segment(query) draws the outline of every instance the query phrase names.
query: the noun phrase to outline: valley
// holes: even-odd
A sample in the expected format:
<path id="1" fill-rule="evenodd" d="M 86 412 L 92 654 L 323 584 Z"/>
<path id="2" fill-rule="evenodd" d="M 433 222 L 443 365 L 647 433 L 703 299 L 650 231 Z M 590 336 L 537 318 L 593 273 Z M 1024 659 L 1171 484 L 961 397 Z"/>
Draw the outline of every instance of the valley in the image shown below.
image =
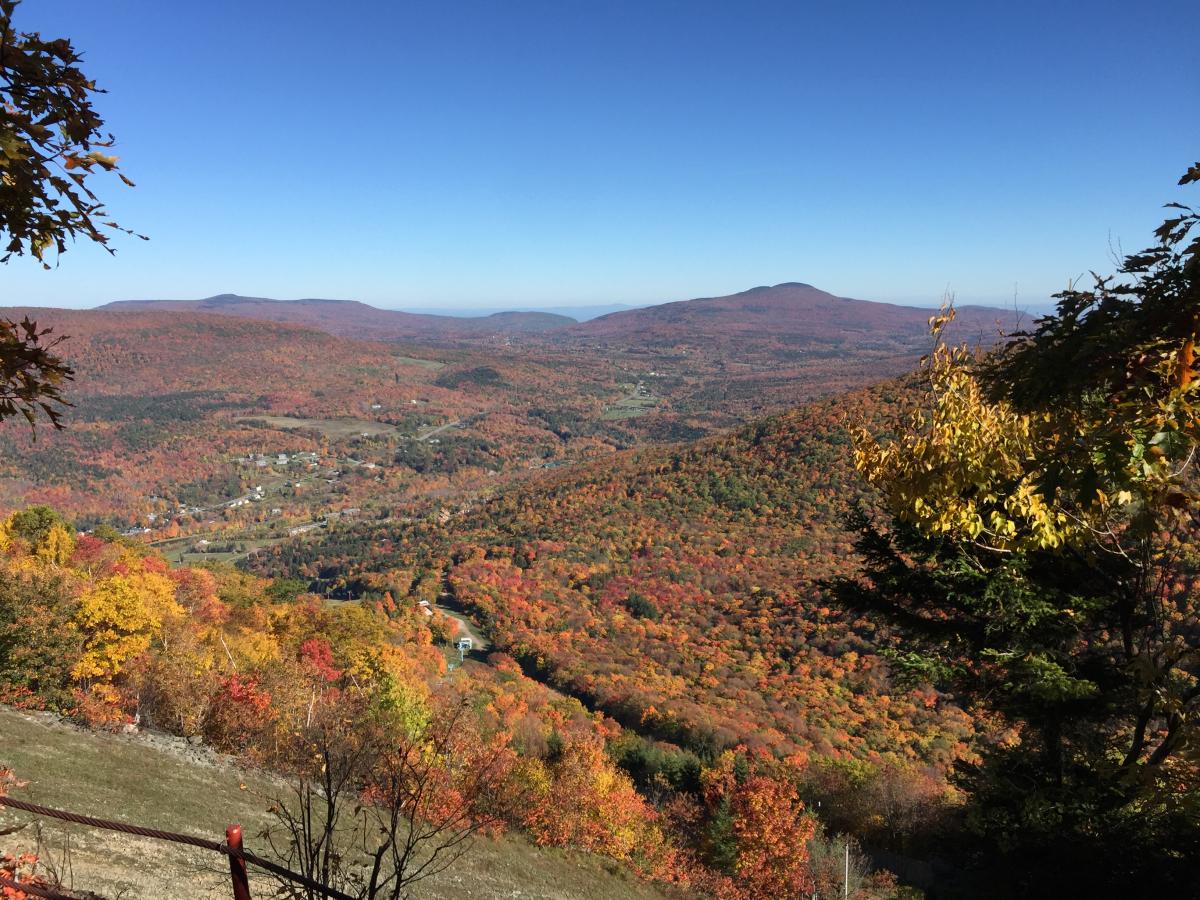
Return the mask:
<path id="1" fill-rule="evenodd" d="M 84 312 L 33 311 L 65 334 L 78 389 L 63 430 L 30 435 L 6 423 L 0 495 L 14 508 L 44 502 L 72 516 L 80 548 L 58 562 L 76 574 L 40 602 L 69 609 L 130 570 L 150 584 L 166 565 L 188 612 L 162 614 L 163 644 L 126 675 L 93 685 L 73 714 L 101 725 L 135 702 L 139 720 L 279 768 L 284 723 L 327 696 L 372 684 L 393 714 L 455 721 L 455 704 L 478 711 L 469 739 L 505 752 L 502 796 L 533 790 L 538 799 L 486 813 L 542 845 L 584 847 L 665 886 L 750 898 L 709 844 L 729 804 L 744 803 L 742 790 L 783 791 L 790 824 L 814 860 L 854 834 L 869 896 L 892 896 L 893 875 L 869 872 L 878 858 L 926 883 L 935 867 L 954 874 L 938 843 L 968 812 L 962 774 L 1019 737 L 1003 716 L 925 681 L 900 681 L 893 668 L 910 639 L 904 624 L 875 618 L 849 602 L 872 560 L 862 526 L 887 514 L 885 498 L 856 472 L 854 429 L 893 434 L 920 398 L 921 323 L 934 312 L 861 304 L 794 284 L 723 298 L 629 311 L 493 340 L 454 330 L 418 343 L 349 338 L 308 307 L 256 320 L 264 302 Z M 987 327 L 1003 328 L 1000 311 L 967 309 L 954 324 L 954 339 L 986 348 Z M 40 572 L 50 548 L 9 538 L 14 570 Z M 21 705 L 47 693 L 11 683 L 0 696 Z M 837 872 L 799 856 L 811 876 L 836 885 Z M 67 681 L 51 666 L 42 683 Z M 93 584 L 75 599 L 66 584 Z"/>
<path id="2" fill-rule="evenodd" d="M 84 531 L 152 555 L 216 590 L 211 601 L 261 623 L 218 635 L 217 653 L 249 664 L 272 602 L 297 607 L 269 630 L 284 647 L 328 642 L 336 660 L 380 640 L 362 623 L 332 624 L 358 608 L 385 617 L 387 641 L 422 648 L 410 662 L 434 690 L 486 697 L 524 751 L 567 780 L 547 745 L 567 738 L 581 752 L 603 732 L 607 759 L 646 797 L 666 790 L 696 805 L 700 774 L 738 752 L 766 771 L 785 764 L 808 797 L 843 809 L 832 823 L 881 845 L 911 849 L 886 836 L 901 817 L 920 822 L 936 795 L 955 800 L 948 773 L 973 759 L 976 721 L 949 698 L 892 689 L 875 652 L 897 639 L 877 624 L 828 605 L 823 584 L 857 565 L 844 520 L 856 500 L 875 502 L 857 485 L 845 451 L 852 417 L 888 417 L 902 386 L 844 393 L 913 366 L 921 344 L 883 321 L 873 337 L 831 338 L 820 293 L 787 287 L 780 293 L 747 292 L 755 304 L 775 303 L 766 320 L 724 340 L 745 301 L 717 303 L 709 333 L 688 322 L 677 338 L 651 308 L 591 320 L 586 336 L 571 325 L 495 338 L 448 332 L 419 342 L 361 341 L 323 316 L 324 304 L 218 303 L 75 311 L 36 310 L 39 321 L 64 333 L 76 380 L 64 430 L 30 436 L 6 424 L 0 495 L 13 507 L 50 502 Z M 662 881 L 673 880 L 676 815 L 713 815 L 698 808 L 671 814 L 641 838 L 655 848 L 636 866 Z M 848 802 L 850 771 L 859 791 L 897 796 L 895 816 L 875 825 Z M 626 859 L 611 808 L 587 847 Z M 223 747 L 231 736 L 204 716 L 181 727 Z M 260 678 L 290 678 L 286 654 L 275 663 L 252 663 Z M 574 842 L 539 817 L 532 831 L 540 842 Z M 928 311 L 888 312 L 914 324 Z M 786 342 L 805 347 L 780 364 Z"/>
<path id="3" fill-rule="evenodd" d="M 69 340 L 68 355 L 77 372 L 67 430 L 33 439 L 18 427 L 0 429 L 0 499 L 5 503 L 52 502 L 86 523 L 108 523 L 121 530 L 146 529 L 156 539 L 274 524 L 296 528 L 350 508 L 386 516 L 487 492 L 538 470 L 580 463 L 632 447 L 693 440 L 812 399 L 904 373 L 925 349 L 924 323 L 931 312 L 841 299 L 802 285 L 782 285 L 724 298 L 617 312 L 584 322 L 512 331 L 501 342 L 468 319 L 404 314 L 336 301 L 266 301 L 227 295 L 206 301 L 121 303 L 93 311 L 0 309 L 8 317 L 31 315 Z M 1007 319 L 1001 310 L 964 312 L 960 327 L 980 339 Z M 309 475 L 285 485 L 285 470 L 268 464 L 281 455 L 310 454 Z M 881 310 L 849 330 L 849 320 L 877 307 Z M 274 502 L 259 497 L 260 473 Z"/>
<path id="4" fill-rule="evenodd" d="M 0 897 L 4 900 L 526 898 L 530 900 L 1036 900 L 1200 897 L 1200 235 L 1191 8 L 877 4 L 339 4 L 0 3 Z"/>

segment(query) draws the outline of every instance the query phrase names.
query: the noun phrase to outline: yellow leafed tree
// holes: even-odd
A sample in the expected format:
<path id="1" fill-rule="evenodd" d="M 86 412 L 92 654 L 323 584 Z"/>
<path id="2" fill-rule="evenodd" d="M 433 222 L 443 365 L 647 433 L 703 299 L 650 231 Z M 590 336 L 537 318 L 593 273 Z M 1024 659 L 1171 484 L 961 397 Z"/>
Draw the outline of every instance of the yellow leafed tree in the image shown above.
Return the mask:
<path id="1" fill-rule="evenodd" d="M 76 623 L 85 637 L 83 654 L 73 670 L 74 677 L 87 681 L 98 680 L 109 681 L 120 672 L 127 662 L 146 650 L 167 620 L 182 615 L 183 610 L 175 600 L 173 582 L 163 574 L 137 570 L 110 576 L 99 581 L 81 597 Z"/>
<path id="2" fill-rule="evenodd" d="M 37 557 L 43 561 L 58 566 L 63 566 L 69 560 L 75 548 L 75 536 L 60 523 L 56 523 L 48 531 L 35 550 Z"/>
<path id="3" fill-rule="evenodd" d="M 930 536 L 946 536 L 999 550 L 1056 548 L 1069 542 L 1104 512 L 1108 499 L 1099 493 L 1090 509 L 1068 508 L 1055 491 L 1045 487 L 1046 473 L 1042 463 L 1055 436 L 1037 416 L 1020 413 L 1004 401 L 990 401 L 972 370 L 975 356 L 966 346 L 949 346 L 939 341 L 924 363 L 923 374 L 928 380 L 926 403 L 914 411 L 907 428 L 894 440 L 879 440 L 863 428 L 855 432 L 855 464 L 870 483 L 882 489 L 893 514 Z M 931 322 L 935 337 L 954 316 L 952 308 Z"/>

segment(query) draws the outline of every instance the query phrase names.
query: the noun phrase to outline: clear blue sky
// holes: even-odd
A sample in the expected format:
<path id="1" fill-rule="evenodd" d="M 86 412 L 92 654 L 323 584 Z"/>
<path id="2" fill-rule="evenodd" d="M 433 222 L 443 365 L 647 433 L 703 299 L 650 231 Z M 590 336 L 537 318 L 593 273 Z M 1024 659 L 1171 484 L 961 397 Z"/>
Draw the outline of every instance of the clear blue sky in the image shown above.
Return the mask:
<path id="1" fill-rule="evenodd" d="M 934 303 L 947 286 L 970 302 L 1037 301 L 1089 269 L 1111 269 L 1109 243 L 1139 250 L 1162 217 L 1159 203 L 1189 197 L 1174 181 L 1200 154 L 1200 68 L 1191 2 L 894 3 L 638 2 L 455 2 L 104 0 L 26 0 L 17 24 L 48 36 L 70 36 L 86 55 L 86 70 L 111 92 L 100 101 L 134 191 L 113 183 L 106 192 L 112 214 L 153 241 L 119 240 L 116 258 L 80 244 L 49 274 L 19 260 L 0 270 L 1 302 L 82 306 L 114 299 L 198 297 L 228 291 L 264 296 L 353 298 L 385 306 L 526 306 L 671 300 L 794 280 L 865 299 Z"/>

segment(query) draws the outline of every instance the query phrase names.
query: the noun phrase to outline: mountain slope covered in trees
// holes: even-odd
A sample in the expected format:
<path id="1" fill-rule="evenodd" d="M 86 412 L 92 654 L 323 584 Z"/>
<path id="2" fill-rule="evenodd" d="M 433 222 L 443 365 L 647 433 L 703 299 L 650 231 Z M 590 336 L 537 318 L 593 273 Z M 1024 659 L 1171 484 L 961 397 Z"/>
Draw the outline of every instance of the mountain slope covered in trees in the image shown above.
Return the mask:
<path id="1" fill-rule="evenodd" d="M 858 563 L 845 519 L 855 502 L 874 502 L 852 472 L 847 423 L 860 415 L 884 420 L 904 388 L 891 386 L 806 407 L 694 446 L 631 453 L 498 496 L 450 519 L 336 530 L 315 544 L 287 543 L 254 558 L 255 569 L 290 573 L 338 595 L 417 597 L 423 589 L 472 611 L 495 643 L 534 673 L 646 736 L 705 759 L 740 745 L 786 759 L 823 791 L 846 778 L 890 783 L 904 799 L 886 828 L 904 831 L 899 819 L 949 799 L 944 776 L 957 762 L 971 760 L 976 723 L 947 696 L 893 686 L 878 650 L 896 644 L 896 634 L 831 602 L 824 581 L 854 571 Z"/>

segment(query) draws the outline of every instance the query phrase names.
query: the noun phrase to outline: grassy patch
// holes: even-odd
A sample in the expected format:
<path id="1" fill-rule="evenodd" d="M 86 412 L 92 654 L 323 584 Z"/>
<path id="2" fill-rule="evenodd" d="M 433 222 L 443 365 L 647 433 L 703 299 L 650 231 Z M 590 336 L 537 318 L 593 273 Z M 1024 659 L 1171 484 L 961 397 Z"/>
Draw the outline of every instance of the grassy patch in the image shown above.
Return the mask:
<path id="1" fill-rule="evenodd" d="M 287 430 L 307 430 L 316 431 L 332 439 L 348 438 L 366 434 L 372 436 L 394 433 L 398 430 L 395 426 L 370 420 L 352 418 L 320 419 L 300 418 L 281 416 L 239 416 L 237 421 L 261 423 L 271 427 Z"/>
<path id="2" fill-rule="evenodd" d="M 634 418 L 644 415 L 654 409 L 658 404 L 658 399 L 654 397 L 642 397 L 627 397 L 606 408 L 601 415 L 601 420 L 613 420 Z"/>
<path id="3" fill-rule="evenodd" d="M 653 409 L 659 404 L 659 398 L 653 395 L 648 387 L 641 381 L 636 384 L 627 384 L 622 387 L 629 392 L 623 397 L 605 408 L 601 415 L 601 420 L 616 420 L 640 417 Z"/>
<path id="4" fill-rule="evenodd" d="M 248 849 L 266 853 L 257 835 L 266 823 L 265 804 L 256 793 L 271 793 L 272 779 L 239 768 L 175 741 L 93 733 L 0 707 L 0 764 L 11 766 L 29 785 L 13 793 L 18 798 L 106 818 L 222 840 L 226 824 L 242 824 Z M 664 896 L 651 886 L 636 880 L 616 863 L 580 853 L 536 847 L 514 835 L 498 839 L 480 838 L 457 866 L 415 887 L 415 898 L 485 898 L 520 897 L 524 900 L 651 898 Z M 53 822 L 44 831 L 53 856 L 69 837 L 74 885 L 114 898 L 229 898 L 228 870 L 222 858 L 201 850 Z M 0 838 L 0 852 L 11 852 L 34 848 L 33 826 Z M 0 826 L 30 819 L 10 810 L 0 810 Z M 253 896 L 269 896 L 269 883 L 252 884 Z"/>
<path id="5" fill-rule="evenodd" d="M 434 360 L 418 358 L 406 356 L 396 356 L 392 358 L 394 362 L 401 365 L 410 365 L 432 370 L 437 370 L 445 367 L 445 363 Z"/>

